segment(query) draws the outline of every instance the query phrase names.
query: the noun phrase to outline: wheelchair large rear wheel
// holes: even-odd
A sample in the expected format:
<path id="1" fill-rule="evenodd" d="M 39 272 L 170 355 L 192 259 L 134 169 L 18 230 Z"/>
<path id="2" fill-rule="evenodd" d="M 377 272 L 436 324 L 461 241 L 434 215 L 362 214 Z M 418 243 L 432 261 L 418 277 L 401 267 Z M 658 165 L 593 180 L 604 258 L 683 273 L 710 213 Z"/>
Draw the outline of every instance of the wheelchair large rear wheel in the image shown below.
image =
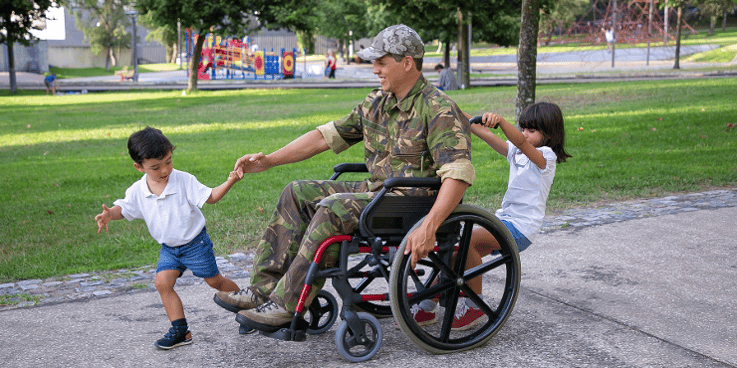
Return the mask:
<path id="1" fill-rule="evenodd" d="M 401 242 L 395 258 L 390 276 L 390 297 L 392 313 L 401 329 L 419 346 L 435 354 L 440 354 L 476 348 L 486 343 L 498 333 L 510 315 L 516 301 L 520 285 L 520 263 L 517 246 L 507 228 L 490 212 L 474 206 L 461 204 L 450 215 L 436 233 L 437 249 L 418 263 L 416 269 L 422 269 L 422 273 L 412 270 L 410 265 L 411 255 L 403 255 L 407 237 Z M 472 231 L 477 227 L 484 228 L 495 237 L 501 247 L 499 251 L 483 258 L 480 266 L 465 271 Z M 463 330 L 453 329 L 453 319 L 461 296 L 473 301 L 483 312 L 478 324 Z M 426 299 L 439 301 L 435 311 L 438 322 L 419 325 L 412 316 L 412 307 Z M 468 280 L 483 276 L 483 295 L 476 294 L 467 284 Z M 421 220 L 410 230 L 409 234 L 420 225 Z"/>

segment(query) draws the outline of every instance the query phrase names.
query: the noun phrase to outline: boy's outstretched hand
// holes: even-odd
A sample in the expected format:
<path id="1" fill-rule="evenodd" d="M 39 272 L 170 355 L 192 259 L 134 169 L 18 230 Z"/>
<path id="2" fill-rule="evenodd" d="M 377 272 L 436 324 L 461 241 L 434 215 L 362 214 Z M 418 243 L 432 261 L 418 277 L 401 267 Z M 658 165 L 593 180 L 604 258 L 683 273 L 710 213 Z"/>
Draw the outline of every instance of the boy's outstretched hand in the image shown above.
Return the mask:
<path id="1" fill-rule="evenodd" d="M 235 171 L 235 170 L 230 172 L 228 177 L 227 181 L 234 183 L 235 183 L 239 181 L 244 177 L 240 175 Z"/>
<path id="2" fill-rule="evenodd" d="M 109 221 L 113 218 L 113 215 L 111 209 L 109 208 L 104 204 L 102 204 L 103 212 L 95 216 L 95 221 L 97 222 L 98 228 L 98 232 L 96 233 L 100 233 L 103 227 L 105 228 L 106 232 L 108 232 L 108 225 Z"/>

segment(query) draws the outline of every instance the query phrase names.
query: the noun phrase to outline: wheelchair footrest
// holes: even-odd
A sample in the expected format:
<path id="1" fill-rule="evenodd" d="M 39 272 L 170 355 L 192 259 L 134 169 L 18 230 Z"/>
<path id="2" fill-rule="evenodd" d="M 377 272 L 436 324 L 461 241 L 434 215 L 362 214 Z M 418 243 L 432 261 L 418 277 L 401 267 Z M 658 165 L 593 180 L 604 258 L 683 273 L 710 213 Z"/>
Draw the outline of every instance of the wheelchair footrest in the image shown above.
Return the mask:
<path id="1" fill-rule="evenodd" d="M 306 340 L 306 330 L 293 330 L 287 327 L 286 328 L 282 328 L 274 332 L 259 331 L 260 334 L 264 336 L 281 340 L 286 341 L 291 341 L 302 342 Z"/>
<path id="2" fill-rule="evenodd" d="M 278 330 L 272 331 L 267 331 L 259 330 L 259 333 L 264 336 L 273 338 L 285 341 L 294 341 L 301 342 L 306 340 L 306 336 L 309 323 L 305 320 L 299 316 L 295 316 L 296 320 L 295 328 L 292 328 L 292 322 L 281 326 Z"/>

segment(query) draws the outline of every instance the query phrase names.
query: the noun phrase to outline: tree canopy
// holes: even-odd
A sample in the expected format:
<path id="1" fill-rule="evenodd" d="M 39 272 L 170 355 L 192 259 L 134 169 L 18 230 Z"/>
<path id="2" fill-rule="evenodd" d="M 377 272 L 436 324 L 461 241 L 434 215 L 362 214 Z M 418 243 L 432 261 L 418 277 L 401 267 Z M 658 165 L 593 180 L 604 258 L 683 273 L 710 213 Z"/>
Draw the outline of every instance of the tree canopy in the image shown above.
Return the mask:
<path id="1" fill-rule="evenodd" d="M 106 57 L 106 71 L 111 65 L 116 66 L 117 62 L 116 49 L 131 47 L 131 37 L 125 29 L 131 23 L 124 10 L 130 4 L 132 0 L 69 0 L 68 2 L 72 7 L 77 27 L 84 33 L 86 40 L 90 43 L 91 51 L 95 56 L 105 51 Z"/>
<path id="2" fill-rule="evenodd" d="M 31 34 L 31 30 L 41 30 L 45 26 L 46 14 L 47 9 L 53 5 L 52 0 L 0 0 L 0 44 L 6 44 L 8 51 L 8 57 L 10 92 L 15 93 L 16 89 L 15 66 L 13 48 L 13 43 L 19 43 L 28 47 L 36 38 Z"/>

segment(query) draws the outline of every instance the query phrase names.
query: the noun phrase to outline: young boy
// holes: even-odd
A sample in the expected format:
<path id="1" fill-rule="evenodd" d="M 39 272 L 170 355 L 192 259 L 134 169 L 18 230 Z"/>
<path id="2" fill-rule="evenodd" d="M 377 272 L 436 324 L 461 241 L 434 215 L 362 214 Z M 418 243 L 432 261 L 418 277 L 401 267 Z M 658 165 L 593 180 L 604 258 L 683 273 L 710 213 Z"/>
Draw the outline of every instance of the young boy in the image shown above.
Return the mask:
<path id="1" fill-rule="evenodd" d="M 155 285 L 172 326 L 165 337 L 156 341 L 155 346 L 166 350 L 191 343 L 192 339 L 184 314 L 182 302 L 173 288 L 177 279 L 189 267 L 195 276 L 204 278 L 208 285 L 220 291 L 236 291 L 241 290 L 234 282 L 222 276 L 217 267 L 211 241 L 206 231 L 205 219 L 200 209 L 205 203 L 216 204 L 240 178 L 232 172 L 224 183 L 212 189 L 202 184 L 191 174 L 173 169 L 172 152 L 175 148 L 160 130 L 148 127 L 131 135 L 128 141 L 128 150 L 136 169 L 145 175 L 126 190 L 125 198 L 116 200 L 112 208 L 102 205 L 103 211 L 95 217 L 99 234 L 103 227 L 108 231 L 108 223 L 112 220 L 129 219 L 144 219 L 151 235 L 161 246 L 155 281 Z"/>
<path id="2" fill-rule="evenodd" d="M 46 94 L 48 95 L 50 91 L 52 95 L 52 96 L 56 94 L 57 81 L 57 77 L 55 73 L 52 73 L 44 78 L 44 82 L 46 86 Z"/>

